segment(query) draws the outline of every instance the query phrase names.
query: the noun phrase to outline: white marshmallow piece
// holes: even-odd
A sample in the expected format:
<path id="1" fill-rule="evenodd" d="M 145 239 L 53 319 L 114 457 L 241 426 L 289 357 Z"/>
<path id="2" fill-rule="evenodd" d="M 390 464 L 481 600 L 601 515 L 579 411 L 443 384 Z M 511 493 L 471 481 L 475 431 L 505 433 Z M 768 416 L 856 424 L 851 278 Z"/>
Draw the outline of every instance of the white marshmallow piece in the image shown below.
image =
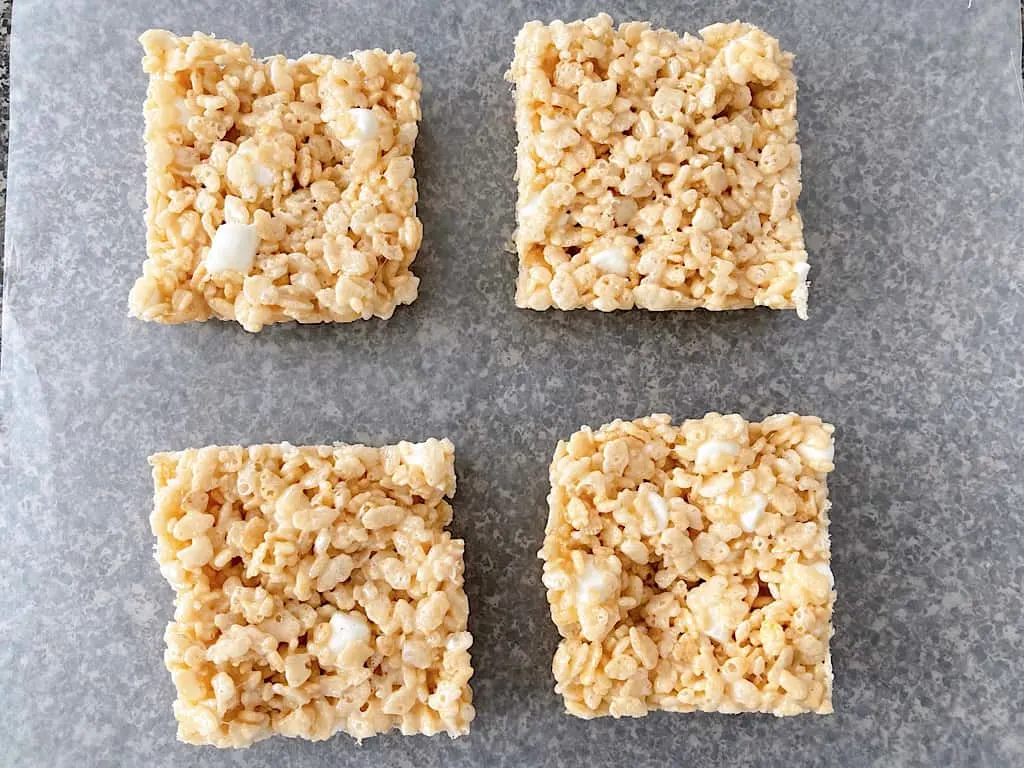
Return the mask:
<path id="1" fill-rule="evenodd" d="M 257 184 L 262 187 L 269 187 L 273 186 L 275 179 L 275 174 L 270 168 L 260 163 L 256 163 L 253 167 L 253 174 Z"/>
<path id="2" fill-rule="evenodd" d="M 248 274 L 254 264 L 259 242 L 259 237 L 256 225 L 248 225 L 232 222 L 225 222 L 218 227 L 205 260 L 207 271 L 211 274 L 218 274 L 230 271 L 238 272 L 244 275 Z"/>
<path id="3" fill-rule="evenodd" d="M 274 186 L 277 175 L 272 169 L 259 161 L 259 149 L 253 139 L 246 139 L 240 144 L 238 150 L 229 158 L 226 169 L 226 174 L 229 182 L 240 188 L 252 182 L 261 187 L 265 188 Z"/>
<path id="4" fill-rule="evenodd" d="M 587 560 L 583 570 L 577 577 L 576 594 L 578 604 L 590 605 L 599 604 L 609 597 L 613 589 L 611 574 L 595 566 L 592 560 Z"/>
<path id="5" fill-rule="evenodd" d="M 741 527 L 744 531 L 749 533 L 755 531 L 759 523 L 763 518 L 768 501 L 767 497 L 760 493 L 750 494 L 748 501 L 748 505 L 740 515 L 740 523 Z"/>
<path id="6" fill-rule="evenodd" d="M 724 643 L 731 639 L 733 632 L 725 620 L 724 611 L 717 607 L 710 607 L 708 614 L 712 623 L 711 626 L 705 629 L 703 633 L 720 643 Z"/>
<path id="7" fill-rule="evenodd" d="M 802 444 L 796 447 L 797 452 L 802 459 L 810 464 L 832 464 L 834 457 L 834 441 L 830 440 L 829 444 L 827 448 L 822 448 L 817 446 Z"/>
<path id="8" fill-rule="evenodd" d="M 329 649 L 336 654 L 340 654 L 353 644 L 359 643 L 364 644 L 369 642 L 370 636 L 369 628 L 364 618 L 358 614 L 340 612 L 333 615 L 330 620 L 331 636 L 328 642 Z"/>
<path id="9" fill-rule="evenodd" d="M 648 533 L 644 532 L 650 535 L 662 531 L 668 526 L 669 518 L 669 511 L 665 499 L 655 492 L 649 491 L 645 494 L 646 502 L 654 517 L 655 521 L 656 529 Z"/>
<path id="10" fill-rule="evenodd" d="M 348 136 L 340 140 L 347 149 L 353 150 L 365 143 L 375 140 L 378 134 L 379 127 L 377 118 L 370 109 L 362 108 L 353 108 L 348 111 L 354 131 Z"/>
<path id="11" fill-rule="evenodd" d="M 739 446 L 731 441 L 716 439 L 709 439 L 699 446 L 696 456 L 696 464 L 699 469 L 718 465 L 723 459 L 727 460 L 739 455 Z"/>
<path id="12" fill-rule="evenodd" d="M 590 258 L 590 262 L 604 272 L 619 275 L 624 277 L 629 275 L 630 267 L 628 255 L 625 249 L 621 247 L 612 247 L 602 250 L 594 254 Z"/>
<path id="13" fill-rule="evenodd" d="M 811 567 L 828 578 L 830 589 L 834 587 L 834 576 L 829 563 L 824 561 L 818 561 L 811 564 Z"/>

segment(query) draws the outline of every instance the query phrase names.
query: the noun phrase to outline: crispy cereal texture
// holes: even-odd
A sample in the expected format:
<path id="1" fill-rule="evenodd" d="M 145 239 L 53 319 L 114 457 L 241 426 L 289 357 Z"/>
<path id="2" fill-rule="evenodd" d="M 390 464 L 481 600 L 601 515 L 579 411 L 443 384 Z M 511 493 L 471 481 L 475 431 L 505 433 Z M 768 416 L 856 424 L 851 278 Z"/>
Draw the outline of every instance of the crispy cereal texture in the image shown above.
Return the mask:
<path id="1" fill-rule="evenodd" d="M 607 14 L 584 21 L 527 24 L 518 35 L 509 78 L 515 83 L 518 193 L 516 245 L 519 259 L 516 305 L 536 310 L 571 309 L 727 310 L 752 307 L 795 308 L 802 319 L 806 314 L 808 265 L 797 202 L 801 187 L 793 55 L 782 51 L 777 41 L 749 23 L 716 24 L 701 31 L 702 39 L 632 22 L 615 27 Z"/>
<path id="2" fill-rule="evenodd" d="M 392 315 L 395 307 L 415 300 L 419 281 L 410 270 L 422 237 L 412 156 L 420 115 L 420 81 L 413 53 L 356 51 L 349 60 L 310 54 L 293 61 L 280 56 L 256 60 L 250 47 L 202 35 L 182 37 L 152 29 L 140 37 L 145 52 L 143 67 L 150 77 L 145 107 L 147 184 L 147 260 L 130 296 L 130 313 L 145 320 L 178 323 L 216 318 L 236 321 L 252 332 L 274 322 L 343 322 Z"/>
<path id="3" fill-rule="evenodd" d="M 541 556 L 552 617 L 562 637 L 552 665 L 557 688 L 569 713 L 584 718 L 642 716 L 652 710 L 773 713 L 778 716 L 806 712 L 831 713 L 832 674 L 829 645 L 834 594 L 830 562 L 826 476 L 833 468 L 833 427 L 816 418 L 785 414 L 748 424 L 741 416 L 712 414 L 673 427 L 667 415 L 656 415 L 630 422 L 616 421 L 595 431 L 585 427 L 558 445 L 550 471 L 549 517 Z"/>
<path id="4" fill-rule="evenodd" d="M 453 512 L 445 499 L 456 492 L 452 443 L 433 439 L 419 444 L 401 443 L 391 447 L 262 445 L 250 447 L 209 447 L 151 456 L 156 500 L 151 520 L 161 572 L 176 591 L 174 620 L 167 626 L 165 661 L 178 692 L 174 707 L 181 741 L 225 747 L 244 747 L 275 734 L 322 741 L 340 730 L 359 740 L 397 727 L 404 734 L 467 734 L 473 717 L 467 599 L 463 589 L 463 543 L 445 531 Z"/>

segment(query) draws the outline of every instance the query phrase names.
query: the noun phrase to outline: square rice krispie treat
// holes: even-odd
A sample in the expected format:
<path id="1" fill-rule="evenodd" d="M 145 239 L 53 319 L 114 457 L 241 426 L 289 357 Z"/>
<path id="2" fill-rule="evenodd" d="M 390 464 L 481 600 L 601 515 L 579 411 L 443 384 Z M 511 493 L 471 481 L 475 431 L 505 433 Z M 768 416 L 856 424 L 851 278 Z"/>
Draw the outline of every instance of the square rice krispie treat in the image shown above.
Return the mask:
<path id="1" fill-rule="evenodd" d="M 337 322 L 391 316 L 396 306 L 413 302 L 419 282 L 410 270 L 423 234 L 416 212 L 417 191 L 412 156 L 420 116 L 418 67 L 413 53 L 360 51 L 345 59 L 310 54 L 293 61 L 280 56 L 256 60 L 250 47 L 201 35 L 181 37 L 153 29 L 142 35 L 143 69 L 151 76 L 145 105 L 147 176 L 147 260 L 130 296 L 130 313 L 142 319 L 170 323 L 219 319 L 235 320 L 251 332 L 267 324 L 293 320 L 304 323 Z"/>
<path id="2" fill-rule="evenodd" d="M 518 169 L 517 248 L 520 263 L 515 303 L 534 310 L 571 309 L 727 310 L 760 306 L 795 309 L 805 318 L 808 265 L 797 202 L 801 187 L 793 55 L 782 51 L 777 41 L 749 23 L 716 24 L 701 31 L 702 39 L 632 22 L 616 27 L 604 13 L 585 22 L 529 22 L 518 35 L 509 78 L 515 83 Z"/>
<path id="3" fill-rule="evenodd" d="M 656 415 L 630 422 L 616 421 L 595 431 L 585 427 L 558 445 L 550 471 L 549 517 L 541 556 L 552 617 L 562 637 L 552 669 L 568 712 L 581 718 L 643 716 L 652 710 L 772 713 L 781 716 L 804 712 L 831 713 L 832 672 L 829 645 L 834 594 L 830 562 L 826 476 L 833 468 L 833 427 L 815 418 L 786 414 L 749 424 L 741 416 L 712 414 L 673 427 L 667 415 Z"/>
<path id="4" fill-rule="evenodd" d="M 167 626 L 165 661 L 178 691 L 174 709 L 182 742 L 240 748 L 275 734 L 322 741 L 340 730 L 359 740 L 397 727 L 404 734 L 467 734 L 473 717 L 467 598 L 463 589 L 463 543 L 444 530 L 453 515 L 447 500 L 456 490 L 452 443 L 434 440 L 372 449 L 363 445 L 210 447 L 152 456 L 156 504 L 151 519 L 161 571 L 176 591 L 174 620 Z"/>

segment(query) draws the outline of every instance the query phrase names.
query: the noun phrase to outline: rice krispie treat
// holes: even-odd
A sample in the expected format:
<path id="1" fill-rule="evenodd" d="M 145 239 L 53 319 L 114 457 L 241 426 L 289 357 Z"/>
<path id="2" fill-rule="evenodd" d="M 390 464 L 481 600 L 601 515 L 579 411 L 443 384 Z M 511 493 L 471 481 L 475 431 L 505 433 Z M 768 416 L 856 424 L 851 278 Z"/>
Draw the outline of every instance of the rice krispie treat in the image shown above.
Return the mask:
<path id="1" fill-rule="evenodd" d="M 174 709 L 182 742 L 242 748 L 274 734 L 322 741 L 340 730 L 359 740 L 397 727 L 404 734 L 467 734 L 473 717 L 467 599 L 463 589 L 463 542 L 444 531 L 453 514 L 447 500 L 456 490 L 451 442 L 432 440 L 373 449 L 362 445 L 209 447 L 151 456 L 156 498 L 151 520 L 161 571 L 176 591 L 174 620 L 167 626 L 165 661 L 178 691 Z"/>
<path id="2" fill-rule="evenodd" d="M 616 421 L 595 431 L 585 427 L 558 445 L 550 471 L 549 517 L 541 556 L 552 617 L 562 637 L 553 662 L 553 673 L 568 712 L 581 718 L 642 716 L 653 710 L 773 713 L 779 716 L 804 712 L 831 713 L 832 670 L 829 649 L 834 592 L 830 563 L 826 474 L 833 469 L 833 427 L 811 416 L 775 415 L 758 424 L 714 413 L 673 427 L 667 415 L 656 415 L 630 422 Z"/>
<path id="3" fill-rule="evenodd" d="M 140 37 L 145 53 L 143 68 L 151 76 L 145 105 L 147 174 L 147 260 L 130 296 L 130 313 L 145 320 L 178 323 L 216 318 L 237 321 L 250 332 L 267 324 L 293 320 L 304 323 L 337 322 L 391 316 L 396 306 L 415 300 L 419 281 L 409 270 L 421 240 L 412 152 L 418 129 L 420 85 L 414 54 L 379 50 L 354 52 L 349 60 L 310 54 L 293 61 L 280 56 L 256 60 L 250 47 L 202 35 L 180 37 L 154 29 Z"/>
<path id="4" fill-rule="evenodd" d="M 510 75 L 516 94 L 518 204 L 516 245 L 519 257 L 516 305 L 533 309 L 576 309 L 722 310 L 754 307 L 795 308 L 802 319 L 806 314 L 808 265 L 797 202 L 801 187 L 793 56 L 758 28 L 738 22 L 708 26 L 698 38 L 631 22 L 615 27 L 607 14 L 584 21 L 527 24 L 518 35 Z"/>

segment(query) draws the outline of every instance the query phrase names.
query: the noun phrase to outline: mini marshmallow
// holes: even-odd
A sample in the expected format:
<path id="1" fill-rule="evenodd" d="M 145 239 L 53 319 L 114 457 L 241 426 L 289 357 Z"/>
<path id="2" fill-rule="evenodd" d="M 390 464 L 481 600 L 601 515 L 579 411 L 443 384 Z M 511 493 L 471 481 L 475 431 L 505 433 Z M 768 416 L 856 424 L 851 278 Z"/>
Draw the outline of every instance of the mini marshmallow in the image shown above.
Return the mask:
<path id="1" fill-rule="evenodd" d="M 621 247 L 612 247 L 599 251 L 590 257 L 590 262 L 604 272 L 615 274 L 622 276 L 628 276 L 630 270 L 629 257 L 625 249 Z"/>
<path id="2" fill-rule="evenodd" d="M 585 604 L 594 604 L 603 602 L 614 591 L 613 577 L 610 573 L 597 567 L 592 559 L 587 561 L 582 572 L 577 577 L 576 593 L 578 602 Z"/>
<path id="3" fill-rule="evenodd" d="M 211 275 L 232 271 L 246 275 L 253 267 L 259 243 L 259 236 L 255 225 L 248 225 L 231 222 L 225 222 L 218 227 L 211 246 L 205 258 L 206 269 Z"/>
<path id="4" fill-rule="evenodd" d="M 730 441 L 715 439 L 709 439 L 699 446 L 696 456 L 696 465 L 700 468 L 705 468 L 718 463 L 723 459 L 730 459 L 738 455 L 739 451 L 739 446 Z"/>
<path id="5" fill-rule="evenodd" d="M 354 131 L 350 135 L 340 140 L 342 145 L 349 149 L 356 149 L 361 145 L 376 139 L 379 131 L 379 124 L 377 118 L 370 109 L 362 108 L 351 108 L 349 114 Z"/>
<path id="6" fill-rule="evenodd" d="M 649 535 L 663 530 L 668 526 L 669 518 L 669 512 L 667 504 L 664 498 L 657 493 L 649 490 L 645 495 L 646 502 L 655 519 L 656 529 L 647 534 Z"/>
<path id="7" fill-rule="evenodd" d="M 338 612 L 333 615 L 330 620 L 331 635 L 327 645 L 333 653 L 340 654 L 353 644 L 363 644 L 368 643 L 370 636 L 369 628 L 365 619 L 360 614 Z"/>
<path id="8" fill-rule="evenodd" d="M 755 531 L 758 525 L 763 518 L 768 501 L 767 497 L 759 493 L 753 493 L 748 498 L 749 504 L 740 515 L 740 523 L 741 527 L 744 531 L 749 533 Z"/>

